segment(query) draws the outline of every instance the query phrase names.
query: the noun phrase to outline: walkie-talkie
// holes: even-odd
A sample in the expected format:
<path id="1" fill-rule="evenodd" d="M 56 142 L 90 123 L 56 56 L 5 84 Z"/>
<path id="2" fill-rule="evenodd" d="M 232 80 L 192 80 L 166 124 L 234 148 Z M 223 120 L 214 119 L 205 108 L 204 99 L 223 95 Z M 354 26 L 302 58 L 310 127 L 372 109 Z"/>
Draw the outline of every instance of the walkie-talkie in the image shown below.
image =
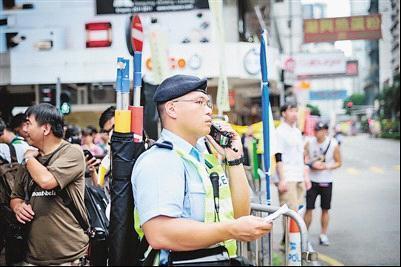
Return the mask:
<path id="1" fill-rule="evenodd" d="M 231 147 L 231 140 L 233 136 L 233 134 L 229 132 L 225 131 L 221 131 L 216 125 L 212 124 L 209 135 L 219 144 L 222 148 Z"/>

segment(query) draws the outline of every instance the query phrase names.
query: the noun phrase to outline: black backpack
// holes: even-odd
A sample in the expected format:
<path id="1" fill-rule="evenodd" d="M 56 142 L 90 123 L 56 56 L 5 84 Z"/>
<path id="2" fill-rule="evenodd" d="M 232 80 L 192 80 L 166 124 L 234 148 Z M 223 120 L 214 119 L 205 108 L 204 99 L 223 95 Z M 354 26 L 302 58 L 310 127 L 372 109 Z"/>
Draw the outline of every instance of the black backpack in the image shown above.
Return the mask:
<path id="1" fill-rule="evenodd" d="M 0 157 L 0 252 L 5 245 L 5 257 L 7 266 L 20 262 L 24 260 L 27 247 L 27 244 L 25 238 L 27 234 L 28 228 L 21 224 L 17 221 L 13 212 L 10 207 L 10 199 L 16 180 L 19 171 L 21 166 L 17 160 L 15 147 L 11 144 L 8 144 L 10 152 L 11 161 L 10 162 Z M 25 187 L 26 198 L 28 197 L 29 193 Z"/>
<path id="2" fill-rule="evenodd" d="M 14 185 L 15 180 L 15 176 L 18 170 L 19 165 L 17 161 L 16 152 L 14 146 L 10 144 L 8 144 L 10 152 L 11 163 L 6 160 L 0 157 L 0 254 L 5 244 L 5 240 L 8 227 L 8 221 L 12 215 L 11 211 L 9 207 L 11 193 Z"/>
<path id="3" fill-rule="evenodd" d="M 105 212 L 108 202 L 107 198 L 104 192 L 101 188 L 97 188 L 86 185 L 85 188 L 85 193 L 84 200 L 89 222 L 89 226 L 80 213 L 65 189 L 57 191 L 57 195 L 63 200 L 63 204 L 69 208 L 78 222 L 90 239 L 88 257 L 91 266 L 106 266 L 108 261 L 108 241 L 109 233 L 108 229 L 109 225 L 109 221 L 106 216 Z"/>
<path id="4" fill-rule="evenodd" d="M 0 157 L 0 205 L 5 205 L 9 206 L 11 193 L 14 186 L 15 180 L 15 176 L 17 172 L 20 165 L 17 160 L 16 152 L 15 148 L 12 144 L 8 144 L 10 152 L 10 156 L 11 160 L 10 162 Z"/>

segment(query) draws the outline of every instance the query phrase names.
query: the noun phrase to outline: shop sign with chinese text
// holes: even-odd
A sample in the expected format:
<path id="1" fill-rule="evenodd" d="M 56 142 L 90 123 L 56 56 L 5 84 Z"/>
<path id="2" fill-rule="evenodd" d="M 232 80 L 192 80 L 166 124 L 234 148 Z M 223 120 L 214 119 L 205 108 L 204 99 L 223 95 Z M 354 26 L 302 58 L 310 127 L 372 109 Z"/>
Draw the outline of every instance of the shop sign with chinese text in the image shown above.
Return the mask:
<path id="1" fill-rule="evenodd" d="M 317 19 L 304 19 L 304 43 L 331 42 L 342 40 L 373 40 L 382 38 L 381 27 L 381 14 L 372 14 L 374 15 L 329 18 Z"/>

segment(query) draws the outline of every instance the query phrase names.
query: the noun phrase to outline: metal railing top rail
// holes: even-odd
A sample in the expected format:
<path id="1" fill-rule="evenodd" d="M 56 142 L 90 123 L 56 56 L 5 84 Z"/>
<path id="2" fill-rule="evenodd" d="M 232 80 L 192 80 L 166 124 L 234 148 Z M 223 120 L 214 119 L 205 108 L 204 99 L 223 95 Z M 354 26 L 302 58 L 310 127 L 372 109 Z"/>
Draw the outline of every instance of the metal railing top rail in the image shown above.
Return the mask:
<path id="1" fill-rule="evenodd" d="M 315 252 L 309 252 L 308 249 L 308 231 L 305 223 L 303 219 L 300 214 L 293 210 L 290 210 L 283 215 L 287 216 L 294 220 L 298 226 L 299 230 L 300 230 L 301 242 L 301 246 L 302 260 L 304 260 L 307 262 L 317 260 L 317 253 Z M 263 212 L 272 213 L 278 210 L 280 208 L 278 207 L 269 206 L 261 204 L 251 203 L 251 209 L 252 211 Z"/>

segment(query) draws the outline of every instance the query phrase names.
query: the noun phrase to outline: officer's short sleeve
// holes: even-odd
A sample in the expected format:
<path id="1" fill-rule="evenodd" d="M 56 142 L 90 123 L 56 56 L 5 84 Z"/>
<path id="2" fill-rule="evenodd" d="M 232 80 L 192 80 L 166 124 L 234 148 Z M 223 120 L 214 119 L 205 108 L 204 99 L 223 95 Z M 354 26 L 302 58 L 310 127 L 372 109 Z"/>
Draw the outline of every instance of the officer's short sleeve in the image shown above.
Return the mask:
<path id="1" fill-rule="evenodd" d="M 183 208 L 185 189 L 185 171 L 183 162 L 173 150 L 153 148 L 146 152 L 139 158 L 134 166 L 131 179 L 132 183 L 135 206 L 138 212 L 140 219 L 140 224 L 142 225 L 151 219 L 158 216 L 165 216 L 179 218 L 183 212 Z"/>

